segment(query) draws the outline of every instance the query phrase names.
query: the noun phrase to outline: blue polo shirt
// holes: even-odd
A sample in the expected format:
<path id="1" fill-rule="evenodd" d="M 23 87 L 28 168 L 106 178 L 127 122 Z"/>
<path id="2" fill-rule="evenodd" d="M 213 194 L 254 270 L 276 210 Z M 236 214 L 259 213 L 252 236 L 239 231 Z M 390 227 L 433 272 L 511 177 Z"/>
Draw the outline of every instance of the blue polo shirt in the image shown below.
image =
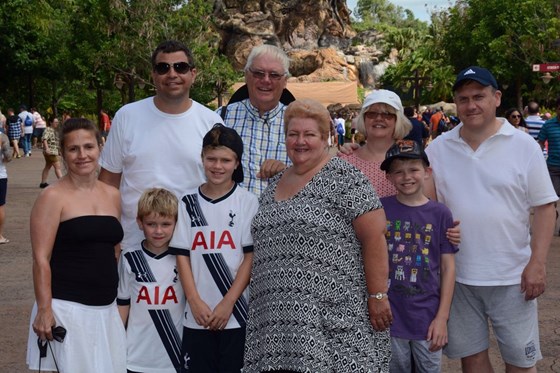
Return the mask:
<path id="1" fill-rule="evenodd" d="M 560 122 L 557 115 L 556 117 L 550 119 L 545 122 L 538 135 L 538 140 L 543 142 L 548 140 L 548 152 L 547 165 L 555 167 L 560 167 Z"/>

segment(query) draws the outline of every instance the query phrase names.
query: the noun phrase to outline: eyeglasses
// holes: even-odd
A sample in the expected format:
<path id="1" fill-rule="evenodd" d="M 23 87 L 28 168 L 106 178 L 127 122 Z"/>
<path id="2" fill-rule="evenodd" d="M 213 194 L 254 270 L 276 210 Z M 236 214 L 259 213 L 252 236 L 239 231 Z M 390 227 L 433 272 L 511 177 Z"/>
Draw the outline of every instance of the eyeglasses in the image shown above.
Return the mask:
<path id="1" fill-rule="evenodd" d="M 521 117 L 521 115 L 510 115 L 510 118 L 515 119 L 520 119 Z"/>
<path id="2" fill-rule="evenodd" d="M 364 113 L 364 117 L 368 119 L 375 119 L 379 116 L 381 119 L 385 120 L 396 119 L 396 114 L 385 111 L 384 112 L 368 111 Z"/>
<path id="3" fill-rule="evenodd" d="M 187 73 L 195 67 L 191 66 L 188 62 L 177 62 L 172 64 L 162 62 L 155 64 L 154 69 L 154 71 L 159 75 L 164 75 L 168 73 L 170 71 L 171 67 L 179 74 L 185 74 Z"/>
<path id="4" fill-rule="evenodd" d="M 269 79 L 277 81 L 284 77 L 287 73 L 282 73 L 282 74 L 275 72 L 268 72 L 257 70 L 248 69 L 248 70 L 252 75 L 255 79 L 262 80 L 268 75 Z"/>

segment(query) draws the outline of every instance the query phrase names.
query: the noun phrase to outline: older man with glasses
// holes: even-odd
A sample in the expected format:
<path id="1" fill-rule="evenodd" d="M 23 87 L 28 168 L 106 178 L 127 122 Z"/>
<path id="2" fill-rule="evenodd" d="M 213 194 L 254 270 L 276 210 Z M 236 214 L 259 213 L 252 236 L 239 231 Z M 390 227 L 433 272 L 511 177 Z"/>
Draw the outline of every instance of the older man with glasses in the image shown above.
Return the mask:
<path id="1" fill-rule="evenodd" d="M 236 130 L 243 139 L 245 156 L 242 161 L 246 176 L 244 186 L 253 193 L 260 195 L 267 185 L 266 179 L 285 168 L 289 161 L 284 143 L 283 120 L 284 112 L 287 106 L 280 101 L 283 92 L 286 87 L 289 74 L 289 59 L 282 49 L 272 45 L 265 45 L 254 47 L 248 57 L 245 67 L 245 80 L 248 92 L 248 98 L 229 104 L 224 108 L 219 108 L 216 112 L 221 113 L 225 125 Z"/>
<path id="2" fill-rule="evenodd" d="M 144 237 L 136 223 L 137 202 L 142 192 L 149 187 L 163 187 L 181 196 L 185 190 L 198 187 L 205 179 L 201 165 L 202 139 L 215 123 L 222 123 L 220 116 L 190 98 L 190 91 L 197 74 L 193 56 L 190 50 L 179 41 L 166 41 L 157 46 L 151 57 L 152 71 L 151 75 L 156 89 L 156 95 L 124 106 L 115 114 L 109 134 L 100 159 L 101 169 L 99 179 L 120 189 L 122 205 L 122 223 L 125 234 L 121 245 L 124 250 L 138 246 Z"/>

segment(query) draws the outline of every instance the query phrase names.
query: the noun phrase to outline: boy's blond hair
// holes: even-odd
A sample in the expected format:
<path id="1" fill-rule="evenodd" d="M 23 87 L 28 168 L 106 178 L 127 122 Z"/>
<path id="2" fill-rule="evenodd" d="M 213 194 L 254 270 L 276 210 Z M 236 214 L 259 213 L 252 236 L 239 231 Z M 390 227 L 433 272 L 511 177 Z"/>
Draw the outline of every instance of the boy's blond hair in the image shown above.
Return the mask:
<path id="1" fill-rule="evenodd" d="M 137 218 L 141 220 L 152 213 L 167 217 L 174 217 L 177 221 L 178 211 L 178 199 L 173 193 L 163 188 L 151 188 L 144 191 L 139 200 L 138 207 Z"/>

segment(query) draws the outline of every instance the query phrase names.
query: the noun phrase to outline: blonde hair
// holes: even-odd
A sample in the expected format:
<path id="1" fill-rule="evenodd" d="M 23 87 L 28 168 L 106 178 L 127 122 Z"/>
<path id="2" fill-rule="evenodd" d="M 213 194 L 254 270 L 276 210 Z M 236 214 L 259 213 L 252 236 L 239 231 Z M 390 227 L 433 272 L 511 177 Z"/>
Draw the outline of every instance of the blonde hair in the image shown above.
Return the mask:
<path id="1" fill-rule="evenodd" d="M 387 112 L 392 113 L 396 115 L 396 121 L 394 130 L 393 135 L 393 140 L 398 140 L 402 139 L 408 135 L 412 128 L 412 125 L 409 119 L 405 117 L 403 112 L 397 110 L 392 106 L 388 104 L 380 102 L 376 104 L 382 105 Z M 364 118 L 364 114 L 373 104 L 366 107 L 362 107 L 357 119 L 356 127 L 357 131 L 364 134 L 367 139 L 367 132 L 365 127 Z"/>
<path id="2" fill-rule="evenodd" d="M 331 120 L 329 112 L 322 104 L 315 100 L 311 99 L 302 99 L 293 101 L 289 104 L 284 114 L 284 134 L 287 135 L 288 125 L 293 118 L 308 118 L 316 121 L 323 139 L 327 139 L 328 138 L 331 125 Z"/>
<path id="3" fill-rule="evenodd" d="M 174 217 L 177 221 L 178 209 L 178 198 L 171 192 L 162 188 L 151 188 L 144 191 L 138 202 L 137 218 L 141 220 L 145 217 L 151 214 L 156 214 L 167 217 Z"/>

